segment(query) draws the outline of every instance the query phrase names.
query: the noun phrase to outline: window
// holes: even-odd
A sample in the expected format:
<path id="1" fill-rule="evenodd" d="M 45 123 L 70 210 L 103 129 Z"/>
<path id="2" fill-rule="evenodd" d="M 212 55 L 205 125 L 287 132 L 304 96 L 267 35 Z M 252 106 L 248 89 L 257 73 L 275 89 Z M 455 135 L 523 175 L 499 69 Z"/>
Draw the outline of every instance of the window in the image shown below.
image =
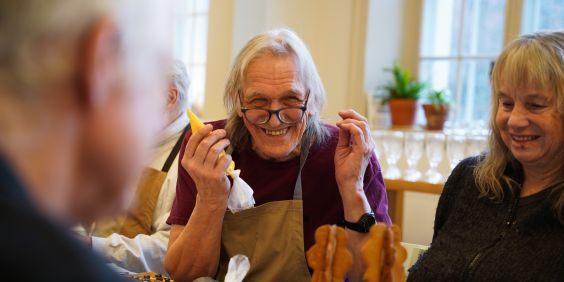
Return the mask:
<path id="1" fill-rule="evenodd" d="M 191 80 L 191 84 L 189 93 L 189 106 L 198 111 L 202 106 L 204 101 L 205 91 L 205 78 L 207 51 L 208 14 L 209 4 L 209 0 L 176 0 L 177 8 L 175 12 L 174 49 L 175 58 L 182 60 L 186 65 Z"/>
<path id="2" fill-rule="evenodd" d="M 560 29 L 564 29 L 564 0 L 525 0 L 523 5 L 523 19 L 521 23 L 521 29 L 522 33 L 529 33 L 537 31 L 542 31 Z"/>
<path id="3" fill-rule="evenodd" d="M 449 120 L 454 124 L 460 126 L 467 126 L 477 122 L 483 124 L 487 119 L 489 111 L 489 67 L 503 47 L 503 35 L 505 0 L 429 0 L 424 2 L 423 13 L 422 36 L 420 51 L 419 79 L 427 82 L 432 89 L 446 89 L 451 95 L 452 100 L 451 111 Z"/>
<path id="4" fill-rule="evenodd" d="M 489 73 L 493 63 L 505 44 L 504 38 L 512 39 L 512 34 L 527 33 L 544 30 L 564 29 L 564 0 L 523 0 L 522 5 L 510 0 L 424 0 L 422 8 L 421 38 L 419 49 L 419 79 L 427 82 L 432 89 L 446 89 L 451 95 L 453 101 L 449 118 L 450 124 L 455 127 L 474 128 L 484 126 L 489 118 L 490 96 Z M 516 15 L 510 14 L 511 18 L 516 17 L 520 26 L 511 20 L 506 21 L 505 15 L 519 11 Z M 512 33 L 513 29 L 520 32 Z"/>

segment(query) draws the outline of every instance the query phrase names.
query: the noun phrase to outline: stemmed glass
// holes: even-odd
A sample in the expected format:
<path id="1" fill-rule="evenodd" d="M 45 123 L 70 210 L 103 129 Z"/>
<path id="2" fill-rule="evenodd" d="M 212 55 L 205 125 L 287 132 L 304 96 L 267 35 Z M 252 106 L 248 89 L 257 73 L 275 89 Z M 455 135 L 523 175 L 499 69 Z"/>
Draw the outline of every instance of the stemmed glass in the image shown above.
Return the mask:
<path id="1" fill-rule="evenodd" d="M 372 137 L 375 144 L 375 146 L 374 150 L 377 157 L 380 162 L 385 159 L 384 158 L 385 153 L 384 151 L 383 144 L 385 140 L 385 131 L 376 130 L 372 132 Z"/>
<path id="2" fill-rule="evenodd" d="M 402 153 L 403 141 L 403 132 L 399 131 L 386 131 L 384 134 L 384 138 L 383 147 L 385 152 L 386 160 L 388 166 L 386 171 L 383 176 L 388 179 L 399 179 L 401 176 L 400 170 L 397 166 L 397 162 L 400 158 Z"/>
<path id="3" fill-rule="evenodd" d="M 464 135 L 456 134 L 447 135 L 446 152 L 450 167 L 451 171 L 465 156 L 466 136 Z"/>
<path id="4" fill-rule="evenodd" d="M 444 134 L 440 133 L 427 133 L 426 135 L 425 150 L 429 165 L 429 169 L 426 174 L 427 182 L 432 183 L 439 183 L 442 179 L 442 175 L 438 172 L 437 168 L 439 164 L 443 157 L 445 138 Z"/>
<path id="5" fill-rule="evenodd" d="M 420 179 L 422 174 L 417 168 L 417 165 L 421 159 L 424 146 L 425 135 L 421 132 L 406 132 L 405 137 L 404 150 L 408 167 L 404 174 L 404 179 L 410 181 L 416 181 Z"/>
<path id="6" fill-rule="evenodd" d="M 468 155 L 470 156 L 474 156 L 482 154 L 487 148 L 487 136 L 482 134 L 473 134 L 475 135 L 470 135 L 467 137 L 468 141 Z"/>

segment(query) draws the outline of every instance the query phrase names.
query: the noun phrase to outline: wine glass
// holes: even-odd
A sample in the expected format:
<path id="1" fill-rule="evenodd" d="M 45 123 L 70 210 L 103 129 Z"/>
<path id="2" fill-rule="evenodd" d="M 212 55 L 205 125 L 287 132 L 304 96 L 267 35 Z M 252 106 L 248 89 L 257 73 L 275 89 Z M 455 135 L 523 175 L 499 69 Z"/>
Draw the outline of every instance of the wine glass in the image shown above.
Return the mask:
<path id="1" fill-rule="evenodd" d="M 404 179 L 410 181 L 416 181 L 420 179 L 422 174 L 417 168 L 417 165 L 421 159 L 424 146 L 425 135 L 421 132 L 406 132 L 405 137 L 404 150 L 408 167 L 404 174 Z"/>
<path id="2" fill-rule="evenodd" d="M 432 183 L 439 183 L 442 179 L 442 175 L 438 172 L 437 168 L 439 164 L 443 157 L 444 148 L 445 142 L 445 137 L 443 133 L 433 133 L 429 132 L 431 133 L 426 133 L 425 148 L 426 154 L 428 161 L 429 165 L 429 169 L 426 174 L 426 178 L 427 182 Z"/>
<path id="3" fill-rule="evenodd" d="M 385 152 L 386 160 L 388 166 L 386 171 L 383 176 L 388 179 L 399 179 L 401 176 L 400 170 L 397 166 L 397 162 L 400 158 L 402 153 L 403 141 L 403 132 L 399 131 L 386 131 L 384 134 L 384 138 L 383 147 Z"/>
<path id="4" fill-rule="evenodd" d="M 487 148 L 487 136 L 482 134 L 472 134 L 467 137 L 468 143 L 468 155 L 470 156 L 474 156 L 482 154 Z"/>
<path id="5" fill-rule="evenodd" d="M 446 152 L 447 158 L 449 162 L 450 168 L 451 170 L 454 169 L 457 164 L 465 157 L 466 137 L 465 135 L 453 134 L 451 135 L 447 135 Z"/>
<path id="6" fill-rule="evenodd" d="M 380 161 L 384 160 L 384 156 L 385 152 L 384 151 L 383 144 L 385 140 L 385 132 L 380 130 L 374 130 L 376 131 L 372 131 L 372 137 L 375 144 L 375 146 L 374 150 L 377 157 L 379 161 Z"/>

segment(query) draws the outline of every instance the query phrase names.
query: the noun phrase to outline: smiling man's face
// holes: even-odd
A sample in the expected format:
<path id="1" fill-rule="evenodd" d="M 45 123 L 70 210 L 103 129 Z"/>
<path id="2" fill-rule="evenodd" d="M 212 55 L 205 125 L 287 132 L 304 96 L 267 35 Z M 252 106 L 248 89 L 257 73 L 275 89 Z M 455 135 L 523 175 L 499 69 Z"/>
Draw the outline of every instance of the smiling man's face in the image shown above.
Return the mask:
<path id="1" fill-rule="evenodd" d="M 241 97 L 243 106 L 247 108 L 260 108 L 272 110 L 276 110 L 288 107 L 295 107 L 304 106 L 306 98 L 306 91 L 297 76 L 294 60 L 290 55 L 278 56 L 267 54 L 256 58 L 249 64 L 245 72 L 244 87 Z M 282 123 L 274 113 L 266 123 L 258 125 L 252 123 L 243 116 L 244 122 L 252 137 L 252 148 L 261 158 L 278 161 L 284 161 L 298 156 L 300 152 L 299 144 L 305 130 L 308 120 L 308 113 L 306 112 L 301 120 L 296 123 L 290 124 Z"/>

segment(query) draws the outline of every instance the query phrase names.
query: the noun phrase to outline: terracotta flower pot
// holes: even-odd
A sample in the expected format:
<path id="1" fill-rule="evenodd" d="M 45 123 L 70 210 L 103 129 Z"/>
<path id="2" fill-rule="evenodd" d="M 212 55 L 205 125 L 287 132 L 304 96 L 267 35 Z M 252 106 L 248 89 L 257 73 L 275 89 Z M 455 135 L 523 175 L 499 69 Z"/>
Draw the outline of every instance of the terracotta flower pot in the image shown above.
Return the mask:
<path id="1" fill-rule="evenodd" d="M 444 124 L 447 119 L 449 111 L 449 106 L 444 104 L 439 105 L 427 104 L 422 104 L 426 116 L 427 124 L 426 129 L 431 130 L 443 130 Z"/>
<path id="2" fill-rule="evenodd" d="M 412 99 L 390 99 L 389 103 L 391 115 L 391 120 L 392 126 L 412 126 L 415 124 L 415 120 L 417 107 L 417 101 Z"/>

